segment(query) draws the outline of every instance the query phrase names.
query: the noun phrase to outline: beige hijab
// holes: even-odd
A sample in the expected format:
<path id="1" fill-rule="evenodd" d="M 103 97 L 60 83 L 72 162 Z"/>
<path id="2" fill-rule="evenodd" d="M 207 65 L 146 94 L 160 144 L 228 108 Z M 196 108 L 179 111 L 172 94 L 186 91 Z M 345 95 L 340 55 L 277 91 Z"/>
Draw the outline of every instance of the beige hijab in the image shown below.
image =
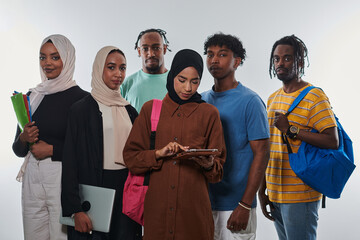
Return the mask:
<path id="1" fill-rule="evenodd" d="M 41 102 L 45 95 L 53 94 L 59 92 L 64 91 L 72 87 L 77 85 L 73 78 L 74 71 L 75 67 L 75 49 L 69 39 L 62 35 L 57 34 L 51 35 L 44 39 L 41 45 L 40 49 L 50 39 L 54 45 L 59 53 L 60 56 L 63 63 L 63 68 L 60 74 L 57 78 L 48 80 L 40 65 L 40 71 L 42 82 L 35 87 L 30 89 L 31 92 L 30 97 L 30 101 L 32 113 L 34 113 Z"/>
<path id="2" fill-rule="evenodd" d="M 114 132 L 114 138 L 115 162 L 120 164 L 125 165 L 122 152 L 126 141 L 128 136 L 131 129 L 125 128 L 123 122 L 127 120 L 131 127 L 131 121 L 125 106 L 130 104 L 121 96 L 120 90 L 113 90 L 107 87 L 102 78 L 104 68 L 107 57 L 110 51 L 119 48 L 111 46 L 106 46 L 99 50 L 96 56 L 93 64 L 93 68 L 91 86 L 92 87 L 91 94 L 95 100 L 107 106 L 111 107 L 113 120 Z"/>
<path id="3" fill-rule="evenodd" d="M 32 113 L 33 114 L 37 109 L 43 99 L 45 95 L 53 94 L 59 92 L 64 91 L 72 87 L 77 85 L 73 78 L 74 71 L 75 67 L 75 49 L 69 39 L 62 35 L 57 34 L 51 35 L 45 38 L 41 44 L 40 49 L 50 39 L 54 45 L 59 53 L 61 59 L 63 63 L 63 68 L 60 74 L 57 78 L 48 80 L 40 65 L 40 73 L 42 82 L 34 88 L 29 89 L 30 93 L 30 102 Z M 25 173 L 27 164 L 31 155 L 30 150 L 25 158 L 25 159 L 16 178 L 17 181 L 21 182 L 24 173 Z"/>

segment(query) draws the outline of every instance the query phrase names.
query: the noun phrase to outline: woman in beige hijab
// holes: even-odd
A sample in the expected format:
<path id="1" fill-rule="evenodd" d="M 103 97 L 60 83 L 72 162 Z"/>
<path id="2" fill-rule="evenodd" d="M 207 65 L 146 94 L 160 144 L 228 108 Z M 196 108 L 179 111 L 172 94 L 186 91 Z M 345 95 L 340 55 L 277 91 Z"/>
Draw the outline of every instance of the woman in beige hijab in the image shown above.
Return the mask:
<path id="1" fill-rule="evenodd" d="M 40 70 L 42 82 L 35 87 L 30 89 L 28 94 L 30 98 L 33 122 L 26 124 L 22 132 L 18 127 L 15 140 L 13 144 L 13 150 L 16 155 L 20 157 L 25 157 L 25 161 L 20 170 L 17 179 L 22 182 L 22 206 L 24 235 L 24 239 L 31 240 L 66 239 L 66 233 L 59 222 L 60 213 L 61 173 L 62 169 L 61 164 L 68 112 L 73 103 L 89 94 L 78 87 L 73 78 L 75 66 L 75 49 L 69 40 L 64 36 L 57 34 L 45 38 L 41 45 L 39 55 Z"/>
<path id="2" fill-rule="evenodd" d="M 125 78 L 126 68 L 126 59 L 122 51 L 112 46 L 108 46 L 99 50 L 94 61 L 91 86 L 92 90 L 90 95 L 73 105 L 70 111 L 64 150 L 62 189 L 62 204 L 64 216 L 73 216 L 75 221 L 75 227 L 68 227 L 68 239 L 75 239 L 141 239 L 141 226 L 136 223 L 122 213 L 122 197 L 124 184 L 128 174 L 122 155 L 122 151 L 137 114 L 136 110 L 121 96 L 119 88 Z M 81 207 L 78 188 L 79 184 L 84 184 L 115 189 L 116 193 L 112 219 L 109 233 L 93 232 L 91 220 Z"/>

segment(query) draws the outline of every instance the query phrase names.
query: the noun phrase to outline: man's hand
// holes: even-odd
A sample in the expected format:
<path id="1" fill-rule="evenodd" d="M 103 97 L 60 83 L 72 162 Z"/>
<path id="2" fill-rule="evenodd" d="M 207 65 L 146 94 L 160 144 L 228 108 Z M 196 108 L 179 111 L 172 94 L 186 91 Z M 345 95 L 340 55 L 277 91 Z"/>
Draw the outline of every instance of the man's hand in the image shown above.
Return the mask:
<path id="1" fill-rule="evenodd" d="M 258 196 L 260 203 L 262 211 L 265 217 L 272 221 L 274 221 L 274 219 L 271 215 L 271 211 L 273 211 L 274 207 L 269 199 L 269 197 L 264 193 L 266 192 L 260 192 L 260 189 L 258 195 Z M 271 207 L 270 208 L 270 211 L 267 210 L 267 206 Z"/>
<path id="2" fill-rule="evenodd" d="M 250 213 L 250 211 L 240 206 L 238 206 L 238 207 L 234 209 L 227 222 L 227 228 L 231 231 L 236 231 L 245 230 L 248 224 Z"/>
<path id="3" fill-rule="evenodd" d="M 91 220 L 86 213 L 82 212 L 77 212 L 79 213 L 75 213 L 74 219 L 75 223 L 75 230 L 84 233 L 91 233 L 91 232 L 93 228 Z"/>
<path id="4" fill-rule="evenodd" d="M 287 118 L 284 114 L 279 112 L 275 112 L 275 118 L 274 123 L 275 127 L 277 127 L 282 133 L 286 133 L 288 128 L 289 128 L 289 122 Z"/>
<path id="5" fill-rule="evenodd" d="M 45 142 L 41 140 L 31 146 L 30 149 L 30 150 L 34 157 L 38 160 L 42 160 L 53 155 L 53 146 L 48 144 Z"/>

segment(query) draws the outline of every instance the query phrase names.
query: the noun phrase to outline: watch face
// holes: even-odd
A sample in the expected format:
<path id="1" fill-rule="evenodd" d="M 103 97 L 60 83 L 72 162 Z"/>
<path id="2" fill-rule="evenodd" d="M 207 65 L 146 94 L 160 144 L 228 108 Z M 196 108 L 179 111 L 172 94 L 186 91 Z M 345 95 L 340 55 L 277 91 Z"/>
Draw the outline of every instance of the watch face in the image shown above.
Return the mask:
<path id="1" fill-rule="evenodd" d="M 290 129 L 289 129 L 291 133 L 296 134 L 298 133 L 298 127 L 294 126 L 291 126 Z"/>

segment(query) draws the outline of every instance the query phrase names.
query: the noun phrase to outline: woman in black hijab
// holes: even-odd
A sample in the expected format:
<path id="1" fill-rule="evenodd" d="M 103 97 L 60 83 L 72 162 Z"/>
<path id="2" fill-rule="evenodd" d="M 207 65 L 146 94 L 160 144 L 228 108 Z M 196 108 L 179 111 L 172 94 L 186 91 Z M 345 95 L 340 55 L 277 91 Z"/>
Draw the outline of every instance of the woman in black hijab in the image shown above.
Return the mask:
<path id="1" fill-rule="evenodd" d="M 181 105 L 190 102 L 202 103 L 205 102 L 201 99 L 201 95 L 197 91 L 198 86 L 199 86 L 203 71 L 203 63 L 202 59 L 200 55 L 194 51 L 189 49 L 185 49 L 178 52 L 175 56 L 172 63 L 167 79 L 167 83 L 166 87 L 168 91 L 169 97 L 175 102 Z M 194 88 L 194 94 L 188 99 L 182 99 L 176 92 L 174 88 L 174 80 L 177 75 L 183 70 L 188 67 L 192 67 L 196 72 L 194 72 L 195 75 L 198 74 Z"/>
<path id="2" fill-rule="evenodd" d="M 153 100 L 145 103 L 137 119 L 134 124 L 124 149 L 124 161 L 131 172 L 135 174 L 142 174 L 150 171 L 150 181 L 145 200 L 144 221 L 144 240 L 172 239 L 183 240 L 193 239 L 202 240 L 208 240 L 213 239 L 214 231 L 213 220 L 207 186 L 209 182 L 219 182 L 223 174 L 223 166 L 225 159 L 225 146 L 219 113 L 215 107 L 204 102 L 197 92 L 203 72 L 203 62 L 201 56 L 193 50 L 185 49 L 178 52 L 174 57 L 167 80 L 168 93 L 163 100 L 158 126 L 156 131 L 155 148 L 150 149 L 151 119 Z M 189 149 L 217 149 L 222 154 L 207 156 L 196 156 L 192 155 L 179 157 L 179 153 L 187 151 Z"/>

